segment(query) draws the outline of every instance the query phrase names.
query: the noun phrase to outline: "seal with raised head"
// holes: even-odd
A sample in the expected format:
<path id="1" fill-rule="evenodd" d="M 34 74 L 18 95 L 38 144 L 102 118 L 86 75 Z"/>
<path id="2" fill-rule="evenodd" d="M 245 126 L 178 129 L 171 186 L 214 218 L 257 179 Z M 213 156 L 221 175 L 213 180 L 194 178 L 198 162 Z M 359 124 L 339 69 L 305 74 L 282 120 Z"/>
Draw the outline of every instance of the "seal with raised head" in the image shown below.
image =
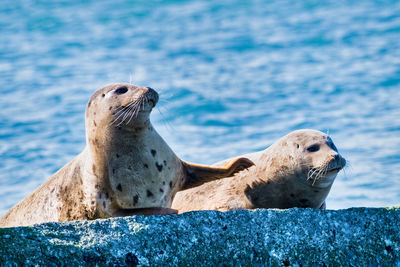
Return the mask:
<path id="1" fill-rule="evenodd" d="M 149 116 L 152 109 L 158 101 L 158 95 L 156 91 L 148 87 L 139 87 L 129 84 L 112 84 L 100 89 L 94 93 L 87 104 L 85 120 L 86 130 L 86 146 L 83 151 L 57 172 L 36 190 L 7 212 L 0 220 L 0 227 L 20 226 L 52 221 L 64 221 L 93 219 L 138 214 L 168 214 L 177 212 L 170 209 L 173 197 L 177 191 L 201 185 L 202 183 L 230 176 L 237 172 L 253 165 L 251 161 L 245 158 L 234 159 L 221 167 L 199 165 L 186 162 L 177 157 L 171 149 L 155 130 L 150 122 Z"/>
<path id="2" fill-rule="evenodd" d="M 173 201 L 172 208 L 177 209 L 180 213 L 195 210 L 217 210 L 224 211 L 235 209 L 276 208 L 284 209 L 295 207 L 325 208 L 325 200 L 338 173 L 346 164 L 345 159 L 340 155 L 331 138 L 322 132 L 314 130 L 298 130 L 288 134 L 263 151 L 248 154 L 243 156 L 253 161 L 255 165 L 231 178 L 223 179 L 206 183 L 198 187 L 178 192 Z M 215 164 L 218 166 L 227 161 Z"/>

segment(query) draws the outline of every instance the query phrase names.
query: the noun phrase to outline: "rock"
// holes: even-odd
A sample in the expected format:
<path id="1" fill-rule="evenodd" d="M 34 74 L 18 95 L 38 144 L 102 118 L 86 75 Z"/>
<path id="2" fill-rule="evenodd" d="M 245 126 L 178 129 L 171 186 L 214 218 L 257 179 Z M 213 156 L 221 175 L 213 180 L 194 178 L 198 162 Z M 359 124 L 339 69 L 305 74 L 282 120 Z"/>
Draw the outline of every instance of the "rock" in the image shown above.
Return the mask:
<path id="1" fill-rule="evenodd" d="M 45 265 L 49 266 L 76 265 L 122 265 L 126 266 L 147 265 L 223 265 L 247 265 L 262 264 L 276 266 L 305 265 L 348 265 L 365 266 L 372 265 L 391 266 L 400 264 L 400 208 L 355 208 L 344 210 L 318 210 L 293 208 L 288 210 L 242 210 L 226 212 L 208 211 L 191 212 L 180 215 L 158 216 L 138 216 L 90 221 L 79 221 L 59 223 L 47 223 L 28 227 L 0 228 L 0 265 Z"/>

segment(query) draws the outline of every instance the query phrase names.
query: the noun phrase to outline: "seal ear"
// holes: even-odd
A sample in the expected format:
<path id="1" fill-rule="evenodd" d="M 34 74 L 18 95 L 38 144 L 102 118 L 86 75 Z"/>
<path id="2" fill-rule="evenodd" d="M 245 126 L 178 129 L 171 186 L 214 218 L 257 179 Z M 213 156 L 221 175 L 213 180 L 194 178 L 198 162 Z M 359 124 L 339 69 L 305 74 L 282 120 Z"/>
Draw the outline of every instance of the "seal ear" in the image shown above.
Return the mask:
<path id="1" fill-rule="evenodd" d="M 231 160 L 222 167 L 218 167 L 206 165 L 193 164 L 188 162 L 182 161 L 184 168 L 186 171 L 186 176 L 181 190 L 183 190 L 198 186 L 204 183 L 223 178 L 229 177 L 243 170 L 255 165 L 249 158 L 240 157 Z"/>

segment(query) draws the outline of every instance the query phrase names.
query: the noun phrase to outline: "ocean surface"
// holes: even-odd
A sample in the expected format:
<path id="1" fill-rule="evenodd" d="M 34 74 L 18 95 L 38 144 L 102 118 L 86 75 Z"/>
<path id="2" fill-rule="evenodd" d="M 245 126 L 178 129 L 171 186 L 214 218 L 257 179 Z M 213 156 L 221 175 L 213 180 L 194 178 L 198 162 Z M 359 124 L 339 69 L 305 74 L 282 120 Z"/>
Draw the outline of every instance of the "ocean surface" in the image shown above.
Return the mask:
<path id="1" fill-rule="evenodd" d="M 150 117 L 155 128 L 181 158 L 198 163 L 210 164 L 237 155 L 262 150 L 284 135 L 296 129 L 311 128 L 329 133 L 341 153 L 348 161 L 348 166 L 337 177 L 327 201 L 327 208 L 338 209 L 359 206 L 391 206 L 400 204 L 400 1 L 394 1 L 203 1 L 76 1 L 25 1 L 1 0 L 0 10 L 0 215 L 17 203 L 81 151 L 85 145 L 84 112 L 89 98 L 94 91 L 109 83 L 127 82 L 156 89 L 160 94 L 160 100 Z"/>

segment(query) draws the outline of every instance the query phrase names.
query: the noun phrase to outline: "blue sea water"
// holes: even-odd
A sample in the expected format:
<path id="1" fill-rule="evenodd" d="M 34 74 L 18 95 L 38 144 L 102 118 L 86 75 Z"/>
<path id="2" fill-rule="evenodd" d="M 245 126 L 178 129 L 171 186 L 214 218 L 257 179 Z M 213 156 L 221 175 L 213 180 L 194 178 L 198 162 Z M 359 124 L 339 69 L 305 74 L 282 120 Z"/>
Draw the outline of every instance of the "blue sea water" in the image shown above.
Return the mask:
<path id="1" fill-rule="evenodd" d="M 328 198 L 328 208 L 336 209 L 357 206 L 388 206 L 400 204 L 400 1 L 233 1 L 229 0 L 211 1 L 93 1 L 56 1 L 2 0 L 0 9 L 0 215 L 32 191 L 85 147 L 84 110 L 90 95 L 97 89 L 109 83 L 124 82 L 155 88 L 160 94 L 160 101 L 151 116 L 154 126 L 178 155 L 185 160 L 208 164 L 230 157 L 264 149 L 282 136 L 295 129 L 310 128 L 328 132 L 349 164 L 338 176 Z"/>

